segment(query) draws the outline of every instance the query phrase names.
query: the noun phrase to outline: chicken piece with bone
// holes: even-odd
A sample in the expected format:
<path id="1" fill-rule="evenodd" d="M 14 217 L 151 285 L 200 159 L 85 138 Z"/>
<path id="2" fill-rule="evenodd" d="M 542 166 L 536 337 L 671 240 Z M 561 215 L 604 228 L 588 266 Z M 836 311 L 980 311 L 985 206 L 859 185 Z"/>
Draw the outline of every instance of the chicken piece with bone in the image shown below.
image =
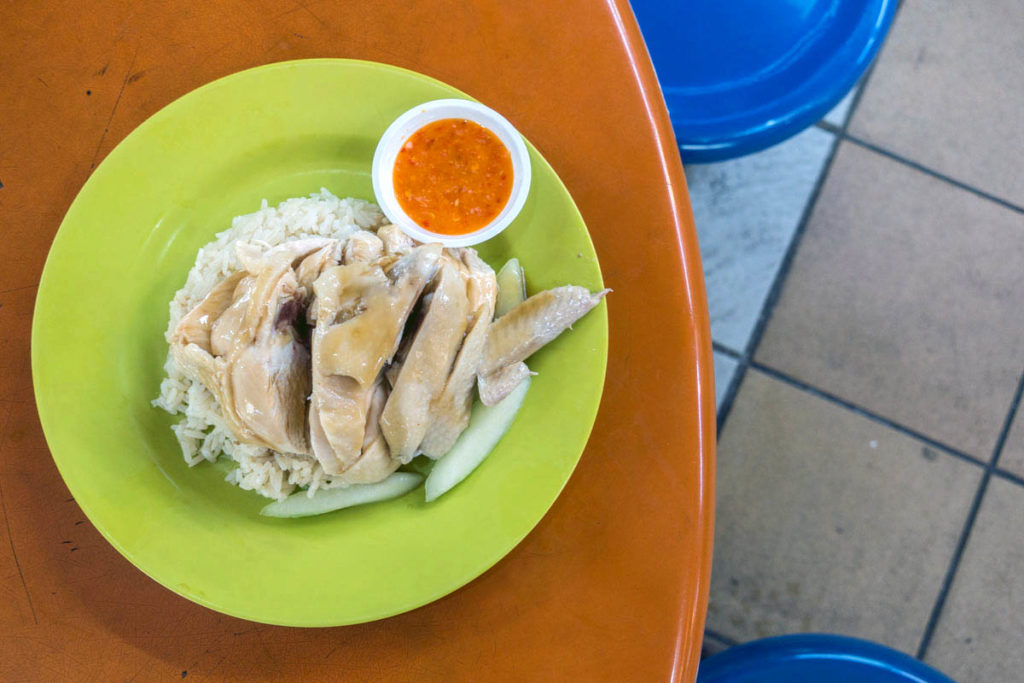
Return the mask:
<path id="1" fill-rule="evenodd" d="M 483 357 L 478 373 L 478 387 L 482 403 L 493 406 L 510 393 L 530 372 L 521 362 L 558 336 L 597 305 L 610 290 L 593 293 L 580 286 L 563 286 L 541 292 L 527 299 L 491 324 Z"/>
<path id="2" fill-rule="evenodd" d="M 253 245 L 239 244 L 238 256 L 246 270 L 232 274 L 220 283 L 179 322 L 171 338 L 171 353 L 182 371 L 193 380 L 202 383 L 218 400 L 227 427 L 236 439 L 242 442 L 292 454 L 307 454 L 306 398 L 310 390 L 309 353 L 299 340 L 294 323 L 308 294 L 299 282 L 294 268 L 304 259 L 321 250 L 337 248 L 337 241 L 328 239 L 306 239 L 288 242 L 262 253 Z"/>

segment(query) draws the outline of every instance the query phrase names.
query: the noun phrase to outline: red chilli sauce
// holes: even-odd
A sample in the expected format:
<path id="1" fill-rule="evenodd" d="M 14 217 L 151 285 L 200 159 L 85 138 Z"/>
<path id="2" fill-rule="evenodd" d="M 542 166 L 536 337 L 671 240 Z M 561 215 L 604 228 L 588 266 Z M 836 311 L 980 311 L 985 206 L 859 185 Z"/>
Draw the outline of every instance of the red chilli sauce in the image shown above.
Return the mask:
<path id="1" fill-rule="evenodd" d="M 411 219 L 426 230 L 444 235 L 460 235 L 474 232 L 484 227 L 500 214 L 510 198 L 513 182 L 513 170 L 510 152 L 493 132 L 473 121 L 451 118 L 436 121 L 423 126 L 407 139 L 398 153 L 393 172 L 394 191 L 400 206 Z"/>

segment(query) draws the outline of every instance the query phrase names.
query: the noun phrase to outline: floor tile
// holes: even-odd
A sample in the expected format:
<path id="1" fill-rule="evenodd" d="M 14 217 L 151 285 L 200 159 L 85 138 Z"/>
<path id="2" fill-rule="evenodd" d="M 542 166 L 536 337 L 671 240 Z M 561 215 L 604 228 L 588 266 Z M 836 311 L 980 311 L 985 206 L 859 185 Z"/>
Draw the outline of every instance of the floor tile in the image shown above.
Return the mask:
<path id="1" fill-rule="evenodd" d="M 999 467 L 1024 479 L 1024 412 L 1019 407 L 1006 441 L 999 463 Z"/>
<path id="2" fill-rule="evenodd" d="M 854 86 L 834 108 L 822 119 L 827 123 L 840 128 L 845 124 L 850 112 L 852 105 L 860 86 L 859 84 Z"/>
<path id="3" fill-rule="evenodd" d="M 741 641 L 786 633 L 819 631 L 866 638 L 912 653 L 917 647 L 955 547 L 980 478 L 981 468 L 931 449 L 916 440 L 813 395 L 752 370 L 747 372 L 718 446 L 715 548 L 707 629 Z"/>
<path id="4" fill-rule="evenodd" d="M 772 283 L 824 165 L 834 137 L 820 129 L 812 128 L 769 150 L 736 160 L 708 165 L 689 165 L 686 170 L 691 202 L 697 227 L 706 279 L 713 339 L 739 353 L 744 350 L 755 326 Z"/>
<path id="5" fill-rule="evenodd" d="M 779 302 L 756 354 L 759 361 L 979 458 L 989 459 L 1020 376 L 1024 337 L 1024 215 L 845 141 L 838 151 L 784 285 Z"/>
<path id="6" fill-rule="evenodd" d="M 714 368 L 716 399 L 716 403 L 719 408 L 724 397 L 727 392 L 738 365 L 738 361 L 731 357 L 715 350 L 714 355 Z"/>
<path id="7" fill-rule="evenodd" d="M 1015 683 L 1021 679 L 1024 668 L 1024 578 L 1024 537 L 1021 533 L 1021 523 L 1024 518 L 1024 487 L 995 477 L 988 488 L 926 657 L 926 661 L 947 673 L 960 683 Z"/>
<path id="8" fill-rule="evenodd" d="M 917 0 L 903 3 L 870 81 L 851 122 L 851 133 L 949 176 L 1024 207 L 1024 86 L 1024 3 L 1019 0 L 987 0 L 983 2 L 958 2 L 954 0 Z"/>

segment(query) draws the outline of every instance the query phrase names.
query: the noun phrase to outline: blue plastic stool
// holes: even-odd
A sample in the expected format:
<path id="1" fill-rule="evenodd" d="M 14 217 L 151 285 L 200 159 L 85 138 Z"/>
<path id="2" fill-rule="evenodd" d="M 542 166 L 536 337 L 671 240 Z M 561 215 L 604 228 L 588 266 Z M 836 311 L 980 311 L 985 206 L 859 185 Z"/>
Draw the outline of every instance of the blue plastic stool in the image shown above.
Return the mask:
<path id="1" fill-rule="evenodd" d="M 898 0 L 633 0 L 633 7 L 662 87 L 682 156 L 685 162 L 710 162 L 749 154 L 777 143 L 820 120 L 850 90 L 873 59 L 891 24 Z"/>
<path id="2" fill-rule="evenodd" d="M 728 649 L 701 662 L 697 678 L 697 683 L 954 683 L 951 679 L 915 659 L 895 650 L 860 639 L 825 634 L 804 634 L 775 637 L 751 642 Z"/>

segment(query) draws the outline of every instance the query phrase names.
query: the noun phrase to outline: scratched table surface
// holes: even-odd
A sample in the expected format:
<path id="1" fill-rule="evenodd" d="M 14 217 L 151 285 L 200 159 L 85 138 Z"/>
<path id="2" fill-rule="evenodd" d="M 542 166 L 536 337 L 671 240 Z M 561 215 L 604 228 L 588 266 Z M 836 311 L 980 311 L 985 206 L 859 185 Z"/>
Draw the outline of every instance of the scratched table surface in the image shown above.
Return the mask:
<path id="1" fill-rule="evenodd" d="M 0 680 L 256 679 L 269 678 L 380 680 L 691 680 L 696 670 L 705 609 L 711 547 L 714 418 L 710 347 L 702 277 L 684 181 L 664 107 L 640 36 L 625 0 L 503 3 L 477 2 L 285 2 L 226 0 L 219 2 L 5 2 L 0 13 L 0 363 Z M 30 371 L 30 328 L 36 288 L 50 244 L 75 193 L 112 148 L 146 118 L 176 98 L 216 78 L 260 64 L 311 57 L 351 57 L 387 62 L 438 77 L 505 113 L 544 154 L 567 184 L 591 230 L 612 297 L 608 379 L 595 429 L 577 470 L 554 507 L 520 546 L 472 584 L 426 607 L 382 621 L 338 629 L 294 629 L 244 622 L 190 603 L 145 577 L 103 540 L 79 509 L 53 465 L 36 413 Z"/>

